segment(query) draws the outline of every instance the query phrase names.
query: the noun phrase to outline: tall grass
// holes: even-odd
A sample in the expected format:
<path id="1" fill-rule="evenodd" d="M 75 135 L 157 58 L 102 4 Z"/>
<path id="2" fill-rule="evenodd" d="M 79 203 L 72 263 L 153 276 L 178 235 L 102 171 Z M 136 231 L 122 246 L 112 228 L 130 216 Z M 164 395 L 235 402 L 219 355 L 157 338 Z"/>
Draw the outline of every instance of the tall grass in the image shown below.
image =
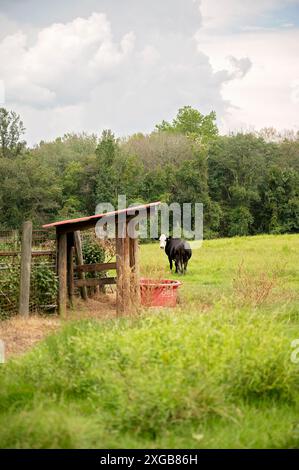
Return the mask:
<path id="1" fill-rule="evenodd" d="M 171 431 L 173 426 L 190 424 L 190 428 L 216 417 L 224 422 L 236 423 L 240 407 L 244 402 L 254 404 L 259 400 L 296 407 L 299 395 L 298 371 L 290 361 L 290 337 L 282 332 L 280 323 L 269 321 L 268 317 L 252 314 L 247 311 L 227 312 L 219 304 L 217 314 L 207 317 L 193 313 L 184 314 L 162 313 L 134 320 L 100 323 L 88 321 L 81 322 L 67 327 L 59 334 L 51 337 L 24 358 L 14 362 L 1 372 L 0 411 L 0 442 L 3 447 L 68 446 L 68 442 L 76 446 L 102 446 L 104 442 L 109 444 L 134 436 L 147 442 L 163 442 L 163 436 Z M 82 442 L 70 439 L 73 424 L 78 439 L 78 433 L 86 435 Z M 40 438 L 36 426 L 39 415 L 42 420 L 37 427 L 44 438 Z M 98 428 L 99 438 L 94 441 L 94 431 Z M 87 440 L 86 429 L 89 425 L 91 435 Z M 58 418 L 56 406 L 62 415 Z M 53 441 L 48 437 L 53 433 Z"/>
<path id="2" fill-rule="evenodd" d="M 291 362 L 291 341 L 298 336 L 298 306 L 295 288 L 299 284 L 295 266 L 297 254 L 292 249 L 298 242 L 298 237 L 274 237 L 275 252 L 281 248 L 289 264 L 275 270 L 275 283 L 271 277 L 260 278 L 260 273 L 266 272 L 258 254 L 263 252 L 269 273 L 278 261 L 268 247 L 269 237 L 257 237 L 253 239 L 208 241 L 207 247 L 195 254 L 190 263 L 189 272 L 183 279 L 180 306 L 175 310 L 145 312 L 138 317 L 98 322 L 87 320 L 67 324 L 60 333 L 50 336 L 24 357 L 11 361 L 0 369 L 0 447 L 60 448 L 101 447 L 299 447 L 299 368 Z M 144 273 L 149 274 L 153 265 L 154 276 L 175 277 L 164 270 L 167 260 L 157 246 L 145 246 L 142 253 Z M 238 275 L 241 257 L 247 267 Z M 281 287 L 292 297 L 279 295 Z M 287 242 L 290 250 L 284 249 Z M 153 250 L 158 250 L 156 259 Z"/>

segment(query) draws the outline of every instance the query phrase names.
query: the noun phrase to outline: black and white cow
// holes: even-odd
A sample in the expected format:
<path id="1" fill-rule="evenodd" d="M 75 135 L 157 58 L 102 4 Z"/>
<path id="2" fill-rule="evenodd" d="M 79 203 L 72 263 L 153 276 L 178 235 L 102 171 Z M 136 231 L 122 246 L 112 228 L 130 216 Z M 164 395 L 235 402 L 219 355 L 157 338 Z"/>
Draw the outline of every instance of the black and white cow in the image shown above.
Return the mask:
<path id="1" fill-rule="evenodd" d="M 163 233 L 160 238 L 160 248 L 164 248 L 169 260 L 170 267 L 171 271 L 173 267 L 173 262 L 174 260 L 176 269 L 175 272 L 184 274 L 187 270 L 188 262 L 192 255 L 192 251 L 189 243 L 184 240 L 178 238 L 166 237 Z"/>

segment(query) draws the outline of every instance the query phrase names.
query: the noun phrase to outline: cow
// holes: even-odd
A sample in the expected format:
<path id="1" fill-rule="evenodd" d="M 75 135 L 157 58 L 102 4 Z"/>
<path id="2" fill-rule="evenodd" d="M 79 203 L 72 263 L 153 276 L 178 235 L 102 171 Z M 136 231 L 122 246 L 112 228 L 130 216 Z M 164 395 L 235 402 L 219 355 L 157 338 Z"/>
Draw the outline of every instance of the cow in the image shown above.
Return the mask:
<path id="1" fill-rule="evenodd" d="M 179 238 L 172 238 L 171 236 L 167 238 L 163 233 L 160 238 L 160 248 L 165 248 L 165 252 L 168 257 L 171 271 L 173 267 L 173 262 L 174 260 L 176 269 L 175 272 L 185 274 L 187 268 L 188 262 L 192 255 L 192 251 L 190 246 L 188 242 Z"/>

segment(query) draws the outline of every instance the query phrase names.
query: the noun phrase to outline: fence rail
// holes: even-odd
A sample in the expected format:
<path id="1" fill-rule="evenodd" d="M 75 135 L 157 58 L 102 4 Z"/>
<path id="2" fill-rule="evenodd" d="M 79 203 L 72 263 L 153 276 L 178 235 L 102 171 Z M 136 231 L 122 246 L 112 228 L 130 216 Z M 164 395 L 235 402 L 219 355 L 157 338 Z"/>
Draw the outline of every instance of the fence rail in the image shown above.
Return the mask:
<path id="1" fill-rule="evenodd" d="M 75 280 L 74 282 L 74 286 L 77 287 L 92 287 L 108 285 L 112 285 L 116 284 L 116 278 L 114 277 L 109 277 L 107 278 L 91 278 L 83 280 Z"/>
<path id="2" fill-rule="evenodd" d="M 111 262 L 109 263 L 98 263 L 86 264 L 78 265 L 75 267 L 75 271 L 80 272 L 101 272 L 111 270 L 116 270 L 116 262 Z"/>
<path id="3" fill-rule="evenodd" d="M 36 257 L 55 256 L 57 252 L 53 251 L 32 251 L 31 254 L 32 257 Z M 14 257 L 19 256 L 21 255 L 21 251 L 0 251 L 0 257 Z"/>

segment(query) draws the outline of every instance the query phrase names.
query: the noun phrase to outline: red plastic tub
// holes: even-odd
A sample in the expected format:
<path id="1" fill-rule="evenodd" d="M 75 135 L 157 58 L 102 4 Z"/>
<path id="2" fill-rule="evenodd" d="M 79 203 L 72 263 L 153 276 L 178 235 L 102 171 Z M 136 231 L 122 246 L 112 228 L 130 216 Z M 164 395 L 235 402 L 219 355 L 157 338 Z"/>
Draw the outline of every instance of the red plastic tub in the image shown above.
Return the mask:
<path id="1" fill-rule="evenodd" d="M 177 293 L 178 289 L 182 283 L 176 280 L 162 280 L 144 279 L 144 278 L 140 280 L 141 297 L 141 301 L 142 305 L 149 307 L 175 307 L 177 302 Z"/>

